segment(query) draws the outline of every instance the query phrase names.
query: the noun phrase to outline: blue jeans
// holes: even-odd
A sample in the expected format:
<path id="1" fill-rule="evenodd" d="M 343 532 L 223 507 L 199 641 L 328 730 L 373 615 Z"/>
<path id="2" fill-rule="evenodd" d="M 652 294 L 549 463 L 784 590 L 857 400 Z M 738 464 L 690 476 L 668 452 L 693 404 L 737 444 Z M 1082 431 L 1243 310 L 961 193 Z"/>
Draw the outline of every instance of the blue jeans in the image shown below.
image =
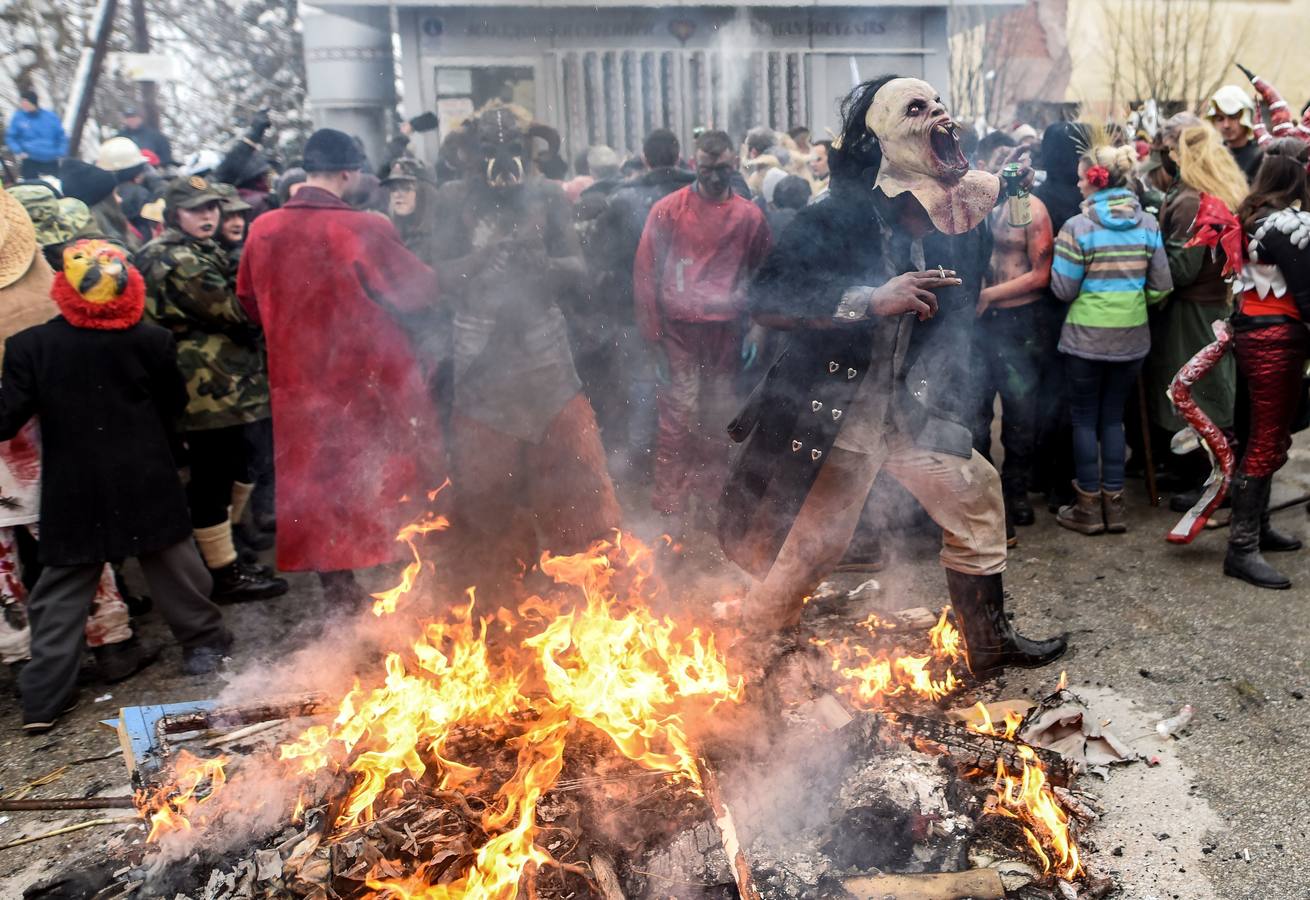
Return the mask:
<path id="1" fill-rule="evenodd" d="M 1142 360 L 1122 362 L 1108 362 L 1066 356 L 1072 425 L 1076 480 L 1080 489 L 1087 492 L 1097 492 L 1103 487 L 1110 492 L 1123 489 L 1126 449 L 1123 426 L 1123 416 L 1126 400 L 1142 367 Z"/>

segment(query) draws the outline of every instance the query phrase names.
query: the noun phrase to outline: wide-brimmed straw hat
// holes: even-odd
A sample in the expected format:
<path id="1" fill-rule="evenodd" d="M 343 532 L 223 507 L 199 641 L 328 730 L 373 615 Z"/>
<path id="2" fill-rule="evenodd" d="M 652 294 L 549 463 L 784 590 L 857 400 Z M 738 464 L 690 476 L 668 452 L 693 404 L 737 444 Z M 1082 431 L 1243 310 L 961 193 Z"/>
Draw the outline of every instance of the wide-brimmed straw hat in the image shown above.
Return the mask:
<path id="1" fill-rule="evenodd" d="M 0 288 L 8 287 L 21 278 L 31 266 L 37 247 L 35 228 L 23 205 L 6 191 L 0 191 Z"/>

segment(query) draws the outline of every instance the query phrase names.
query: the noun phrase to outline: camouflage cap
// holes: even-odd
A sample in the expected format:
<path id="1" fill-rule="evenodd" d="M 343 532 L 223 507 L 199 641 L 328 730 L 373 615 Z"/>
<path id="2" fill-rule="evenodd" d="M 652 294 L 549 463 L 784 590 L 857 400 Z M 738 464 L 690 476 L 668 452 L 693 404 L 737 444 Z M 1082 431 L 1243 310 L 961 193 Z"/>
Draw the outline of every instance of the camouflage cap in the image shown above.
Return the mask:
<path id="1" fill-rule="evenodd" d="M 170 209 L 193 209 L 215 202 L 222 203 L 223 196 L 215 190 L 215 185 L 201 176 L 193 175 L 179 177 L 170 182 L 164 194 L 165 205 Z"/>
<path id="2" fill-rule="evenodd" d="M 407 183 L 413 183 L 420 180 L 432 181 L 427 168 L 421 161 L 415 159 L 402 157 L 394 161 L 386 178 L 382 179 L 381 184 L 385 186 Z"/>
<path id="3" fill-rule="evenodd" d="M 221 198 L 221 209 L 223 214 L 250 211 L 253 207 L 242 199 L 236 187 L 232 185 L 224 183 L 211 182 L 211 187 L 215 193 L 219 194 Z"/>
<path id="4" fill-rule="evenodd" d="M 88 207 L 81 201 L 70 197 L 60 197 L 54 189 L 46 185 L 36 184 L 18 184 L 6 190 L 25 207 L 35 227 L 37 242 L 43 247 L 64 243 L 81 234 L 93 221 Z"/>

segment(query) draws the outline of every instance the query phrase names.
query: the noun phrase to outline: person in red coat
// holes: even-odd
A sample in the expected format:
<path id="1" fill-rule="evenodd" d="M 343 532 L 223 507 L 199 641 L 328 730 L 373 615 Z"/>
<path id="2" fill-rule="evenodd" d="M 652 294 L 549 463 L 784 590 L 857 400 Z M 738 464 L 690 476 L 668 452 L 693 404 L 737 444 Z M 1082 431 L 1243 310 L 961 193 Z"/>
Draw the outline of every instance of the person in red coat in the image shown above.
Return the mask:
<path id="1" fill-rule="evenodd" d="M 399 528 L 419 515 L 425 495 L 444 481 L 443 443 L 437 414 L 406 326 L 432 312 L 438 299 L 437 275 L 406 248 L 386 217 L 352 208 L 340 198 L 358 181 L 364 158 L 352 139 L 338 130 L 320 129 L 305 145 L 306 184 L 283 208 L 264 214 L 252 224 L 239 267 L 237 294 L 253 319 L 262 325 L 267 343 L 277 483 L 277 566 L 282 571 L 316 571 L 332 600 L 364 601 L 351 571 L 399 560 L 404 547 L 394 541 Z"/>
<path id="2" fill-rule="evenodd" d="M 633 282 L 637 324 L 644 338 L 658 348 L 666 377 L 657 394 L 658 417 L 652 505 L 658 513 L 671 517 L 684 515 L 693 494 L 712 501 L 718 497 L 727 469 L 730 446 L 725 427 L 735 411 L 734 379 L 740 369 L 745 325 L 744 287 L 768 254 L 772 242 L 765 217 L 757 205 L 733 193 L 731 179 L 737 168 L 737 155 L 726 133 L 711 130 L 700 137 L 696 147 L 697 181 L 657 202 L 651 209 L 636 255 Z"/>

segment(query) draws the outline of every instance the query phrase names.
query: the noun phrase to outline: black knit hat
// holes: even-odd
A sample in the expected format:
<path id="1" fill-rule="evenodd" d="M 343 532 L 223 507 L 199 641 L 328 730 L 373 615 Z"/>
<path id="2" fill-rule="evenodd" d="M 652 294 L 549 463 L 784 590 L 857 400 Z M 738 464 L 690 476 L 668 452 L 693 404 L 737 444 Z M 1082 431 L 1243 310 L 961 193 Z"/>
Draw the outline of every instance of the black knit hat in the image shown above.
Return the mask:
<path id="1" fill-rule="evenodd" d="M 39 99 L 35 90 L 29 88 L 21 91 L 20 94 L 20 99 L 28 102 L 35 106 L 39 106 Z"/>
<path id="2" fill-rule="evenodd" d="M 58 173 L 64 195 L 81 200 L 88 206 L 93 206 L 112 192 L 116 186 L 116 180 L 114 174 L 91 164 L 71 157 L 66 157 L 60 161 Z"/>
<path id="3" fill-rule="evenodd" d="M 350 136 L 338 130 L 325 128 L 314 132 L 305 144 L 303 168 L 308 172 L 328 172 L 361 169 L 367 161 L 356 143 Z"/>

